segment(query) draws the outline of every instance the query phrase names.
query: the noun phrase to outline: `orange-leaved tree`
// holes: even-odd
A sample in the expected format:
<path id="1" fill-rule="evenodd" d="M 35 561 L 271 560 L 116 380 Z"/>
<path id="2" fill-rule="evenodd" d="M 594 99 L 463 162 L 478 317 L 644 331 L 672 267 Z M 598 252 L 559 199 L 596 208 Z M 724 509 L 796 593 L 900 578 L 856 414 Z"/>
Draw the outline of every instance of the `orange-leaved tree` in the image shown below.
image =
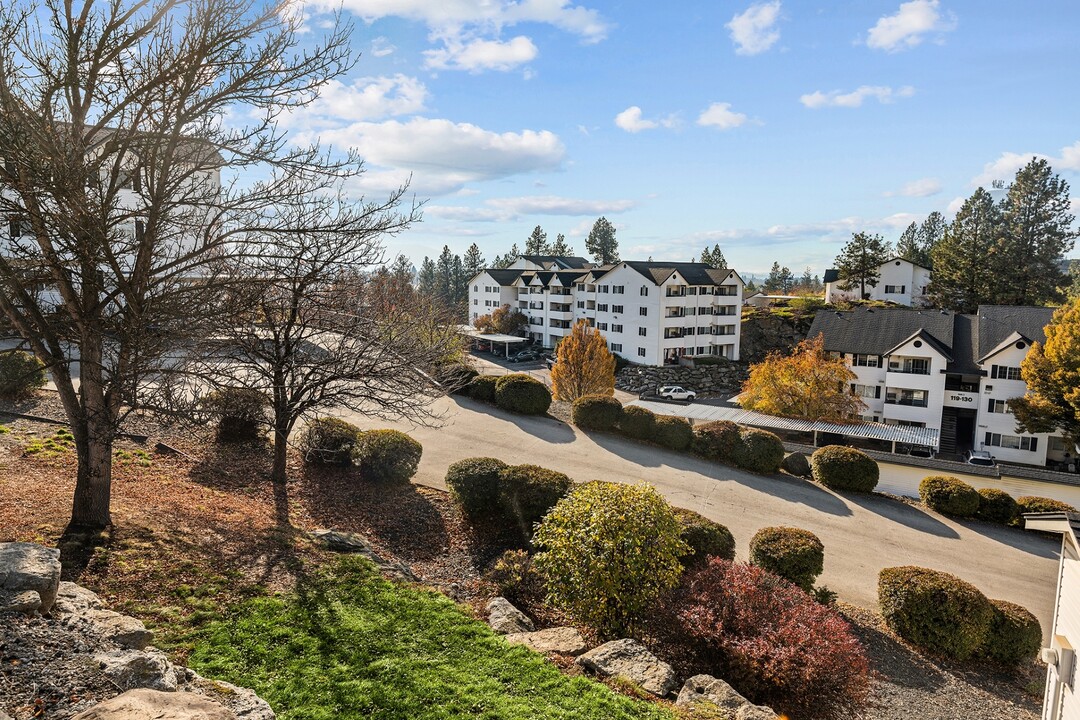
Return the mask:
<path id="1" fill-rule="evenodd" d="M 865 405 L 862 400 L 851 392 L 850 385 L 857 377 L 840 358 L 831 357 L 825 350 L 823 336 L 798 343 L 791 356 L 784 356 L 777 352 L 772 353 L 762 362 L 751 366 L 749 379 L 744 384 L 740 402 L 743 408 L 771 415 L 837 422 L 857 420 Z"/>
<path id="2" fill-rule="evenodd" d="M 573 326 L 571 334 L 560 342 L 557 349 L 557 360 L 552 369 L 553 393 L 556 400 L 573 401 L 586 395 L 613 395 L 615 380 L 615 358 L 608 348 L 604 337 L 584 320 L 580 320 Z"/>

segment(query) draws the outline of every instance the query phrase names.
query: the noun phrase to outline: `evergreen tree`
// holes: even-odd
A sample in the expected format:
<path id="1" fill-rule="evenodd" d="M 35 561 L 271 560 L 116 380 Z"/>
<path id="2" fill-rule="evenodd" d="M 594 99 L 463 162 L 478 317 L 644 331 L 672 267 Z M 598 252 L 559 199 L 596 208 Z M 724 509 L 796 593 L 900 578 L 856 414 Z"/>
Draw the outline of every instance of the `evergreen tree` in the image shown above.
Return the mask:
<path id="1" fill-rule="evenodd" d="M 549 251 L 552 256 L 559 257 L 567 257 L 573 255 L 573 249 L 566 244 L 565 236 L 561 233 L 559 233 L 556 238 L 555 242 L 550 247 Z"/>
<path id="2" fill-rule="evenodd" d="M 444 247 L 435 264 L 435 296 L 438 300 L 448 303 L 452 303 L 456 279 L 455 264 L 455 256 L 448 246 Z"/>
<path id="3" fill-rule="evenodd" d="M 774 262 L 769 274 L 762 287 L 763 291 L 768 294 L 789 294 L 795 284 L 794 275 L 788 267 L 781 267 L 778 262 Z"/>
<path id="4" fill-rule="evenodd" d="M 462 260 L 465 274 L 469 280 L 485 268 L 485 261 L 477 244 L 473 242 L 467 250 Z"/>
<path id="5" fill-rule="evenodd" d="M 399 254 L 389 268 L 390 273 L 393 275 L 395 281 L 399 283 L 406 283 L 410 285 L 414 282 L 415 276 L 415 270 L 409 258 L 403 254 Z"/>
<path id="6" fill-rule="evenodd" d="M 974 313 L 980 304 L 993 302 L 996 294 L 995 288 L 1001 281 L 994 271 L 995 255 L 1000 246 L 1001 220 L 1000 209 L 988 192 L 980 187 L 963 205 L 941 241 L 936 244 L 931 257 L 935 269 L 928 291 L 932 303 L 937 307 L 964 313 Z"/>
<path id="7" fill-rule="evenodd" d="M 542 229 L 538 224 L 534 229 L 526 242 L 524 255 L 548 255 L 550 249 L 547 242 L 547 234 Z"/>
<path id="8" fill-rule="evenodd" d="M 464 308 L 468 298 L 468 282 L 473 275 L 467 273 L 461 257 L 455 254 L 453 257 L 450 293 L 448 300 L 451 307 L 458 308 Z"/>
<path id="9" fill-rule="evenodd" d="M 418 291 L 423 295 L 434 298 L 436 294 L 436 268 L 435 263 L 426 255 L 418 273 Z"/>
<path id="10" fill-rule="evenodd" d="M 615 227 L 604 217 L 600 217 L 595 223 L 586 240 L 586 248 L 597 264 L 604 265 L 619 262 L 618 246 Z"/>
<path id="11" fill-rule="evenodd" d="M 940 212 L 933 211 L 919 227 L 917 235 L 917 251 L 914 259 L 908 257 L 911 261 L 924 267 L 930 267 L 933 250 L 944 236 L 948 225 Z"/>
<path id="12" fill-rule="evenodd" d="M 707 246 L 702 252 L 700 262 L 707 264 L 715 268 L 727 268 L 726 260 L 722 251 L 718 244 L 715 244 L 711 250 Z"/>
<path id="13" fill-rule="evenodd" d="M 919 227 L 917 223 L 911 222 L 903 232 L 897 242 L 896 247 L 896 256 L 917 264 L 925 264 L 920 262 L 921 252 L 919 245 Z"/>
<path id="14" fill-rule="evenodd" d="M 1077 233 L 1072 227 L 1074 217 L 1070 212 L 1069 185 L 1053 172 L 1047 160 L 1033 158 L 1016 176 L 1002 205 L 1003 231 L 999 239 L 1000 248 L 995 265 L 998 303 L 1014 305 L 1043 305 L 1061 301 L 1061 289 L 1068 281 L 1060 267 L 1064 255 L 1072 249 Z"/>
<path id="15" fill-rule="evenodd" d="M 880 279 L 879 267 L 888 260 L 891 247 L 879 234 L 853 233 L 852 238 L 844 247 L 835 261 L 841 289 L 849 291 L 857 287 L 860 292 L 859 297 L 864 300 L 867 296 L 867 286 L 875 287 Z"/>
<path id="16" fill-rule="evenodd" d="M 799 288 L 806 292 L 813 292 L 816 290 L 811 268 L 807 266 L 798 284 Z"/>

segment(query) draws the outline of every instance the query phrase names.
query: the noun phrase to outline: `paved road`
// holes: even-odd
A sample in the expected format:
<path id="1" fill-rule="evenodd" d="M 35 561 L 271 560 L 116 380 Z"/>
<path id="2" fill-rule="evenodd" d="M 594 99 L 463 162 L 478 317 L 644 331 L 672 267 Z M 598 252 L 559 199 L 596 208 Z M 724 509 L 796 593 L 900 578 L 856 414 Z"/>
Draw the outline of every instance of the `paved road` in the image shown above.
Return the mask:
<path id="1" fill-rule="evenodd" d="M 488 455 L 512 463 L 535 463 L 564 472 L 579 481 L 598 480 L 633 482 L 643 480 L 655 486 L 672 504 L 691 509 L 728 526 L 736 538 L 738 556 L 746 559 L 750 537 L 761 527 L 781 524 L 807 528 L 818 535 L 826 547 L 825 570 L 819 581 L 838 592 L 842 600 L 866 607 L 876 607 L 876 575 L 883 567 L 911 564 L 949 571 L 975 584 L 989 596 L 1020 603 L 1038 615 L 1047 634 L 1052 614 L 1059 542 L 1019 530 L 955 521 L 882 497 L 839 496 L 811 482 L 785 477 L 764 477 L 603 434 L 589 435 L 553 419 L 516 416 L 464 398 L 440 400 L 437 408 L 444 416 L 442 427 L 422 428 L 399 425 L 425 446 L 416 481 L 441 489 L 447 465 L 463 458 Z M 355 416 L 344 416 L 363 428 L 386 427 L 386 423 Z"/>

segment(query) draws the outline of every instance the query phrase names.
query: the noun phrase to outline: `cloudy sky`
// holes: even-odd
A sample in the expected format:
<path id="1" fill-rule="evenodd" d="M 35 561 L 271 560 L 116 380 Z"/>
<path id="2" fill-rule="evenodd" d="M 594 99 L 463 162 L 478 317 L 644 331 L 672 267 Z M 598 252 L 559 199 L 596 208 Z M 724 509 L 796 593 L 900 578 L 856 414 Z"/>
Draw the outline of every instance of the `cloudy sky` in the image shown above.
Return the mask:
<path id="1" fill-rule="evenodd" d="M 829 0 L 622 2 L 574 0 L 341 0 L 356 24 L 353 46 L 363 54 L 352 73 L 329 89 L 320 102 L 285 120 L 294 138 L 359 148 L 369 169 L 358 189 L 374 199 L 411 175 L 411 191 L 425 203 L 424 220 L 387 248 L 419 260 L 448 244 L 458 253 L 475 241 L 489 258 L 524 240 L 539 223 L 552 238 L 561 231 L 579 254 L 593 220 L 603 214 L 616 225 L 623 258 L 689 260 L 707 244 L 720 243 L 731 265 L 748 274 L 766 272 L 773 261 L 822 273 L 852 231 L 871 230 L 894 240 L 908 223 L 936 210 L 950 213 L 980 184 L 1009 177 L 1033 154 L 1046 157 L 1080 194 L 1080 105 L 1074 70 L 1080 66 L 1080 5 L 1073 0 Z M 318 0 L 305 6 L 305 29 L 314 39 L 328 21 Z"/>

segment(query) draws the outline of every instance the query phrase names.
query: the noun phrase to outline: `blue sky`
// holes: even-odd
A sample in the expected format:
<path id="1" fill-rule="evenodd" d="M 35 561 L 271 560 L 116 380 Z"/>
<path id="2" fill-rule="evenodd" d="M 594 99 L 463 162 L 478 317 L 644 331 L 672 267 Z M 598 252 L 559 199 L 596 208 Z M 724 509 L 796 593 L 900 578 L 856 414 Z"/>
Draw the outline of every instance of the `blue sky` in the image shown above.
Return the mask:
<path id="1" fill-rule="evenodd" d="M 978 184 L 1010 177 L 1033 154 L 1045 156 L 1072 186 L 1080 181 L 1080 105 L 1073 76 L 1080 63 L 1080 4 L 1064 0 L 1024 2 L 938 0 L 835 2 L 566 2 L 560 0 L 342 0 L 357 26 L 352 42 L 363 57 L 316 105 L 286 119 L 293 136 L 360 148 L 370 170 L 356 188 L 374 199 L 411 174 L 416 198 L 426 200 L 424 221 L 387 245 L 418 262 L 447 244 L 458 253 L 475 241 L 489 259 L 541 225 L 552 238 L 561 231 L 580 255 L 591 223 L 602 214 L 615 224 L 623 258 L 689 260 L 707 244 L 720 243 L 730 264 L 746 274 L 762 274 L 775 259 L 799 272 L 806 266 L 821 274 L 853 231 L 868 230 L 895 239 L 907 224 L 936 209 L 950 215 Z M 305 28 L 316 38 L 327 18 L 318 2 L 305 6 Z"/>

